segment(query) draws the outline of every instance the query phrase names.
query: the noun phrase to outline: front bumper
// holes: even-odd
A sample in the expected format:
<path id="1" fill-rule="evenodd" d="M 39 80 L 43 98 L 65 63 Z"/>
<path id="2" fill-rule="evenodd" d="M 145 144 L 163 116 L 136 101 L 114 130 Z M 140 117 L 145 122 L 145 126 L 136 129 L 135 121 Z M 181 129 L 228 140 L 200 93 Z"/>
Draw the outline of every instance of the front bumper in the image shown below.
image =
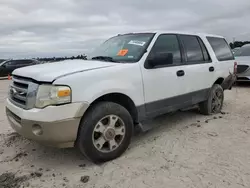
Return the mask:
<path id="1" fill-rule="evenodd" d="M 14 105 L 7 98 L 6 110 L 6 114 L 10 124 L 13 129 L 17 132 L 24 137 L 28 139 L 37 141 L 49 146 L 57 147 L 62 148 L 69 147 L 73 147 L 75 141 L 77 137 L 77 133 L 81 118 L 87 109 L 89 105 L 86 103 L 73 103 L 65 105 L 57 106 L 50 106 L 43 109 L 37 109 L 25 110 Z"/>

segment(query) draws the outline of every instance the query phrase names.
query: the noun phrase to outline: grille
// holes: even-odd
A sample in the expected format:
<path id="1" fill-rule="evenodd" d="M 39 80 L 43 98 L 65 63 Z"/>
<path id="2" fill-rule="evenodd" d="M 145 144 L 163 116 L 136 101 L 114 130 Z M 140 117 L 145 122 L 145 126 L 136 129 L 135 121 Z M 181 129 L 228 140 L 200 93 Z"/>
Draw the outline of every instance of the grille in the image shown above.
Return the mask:
<path id="1" fill-rule="evenodd" d="M 247 65 L 237 65 L 237 73 L 239 73 L 239 74 L 244 72 L 250 67 Z"/>
<path id="2" fill-rule="evenodd" d="M 30 109 L 34 107 L 37 89 L 38 89 L 38 84 L 34 83 L 31 79 L 15 76 L 12 77 L 12 82 L 10 86 L 9 93 L 9 100 L 15 105 L 21 108 L 26 109 Z"/>

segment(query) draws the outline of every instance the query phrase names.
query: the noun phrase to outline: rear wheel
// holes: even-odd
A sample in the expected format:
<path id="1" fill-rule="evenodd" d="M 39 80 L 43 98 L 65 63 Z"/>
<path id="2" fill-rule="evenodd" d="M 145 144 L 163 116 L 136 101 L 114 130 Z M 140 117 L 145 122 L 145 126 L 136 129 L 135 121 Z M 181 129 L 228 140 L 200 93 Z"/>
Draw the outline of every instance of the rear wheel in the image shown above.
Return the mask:
<path id="1" fill-rule="evenodd" d="M 133 134 L 133 123 L 132 118 L 127 110 L 122 106 L 118 104 L 110 102 L 102 102 L 93 106 L 87 113 L 82 120 L 79 131 L 78 135 L 77 144 L 80 150 L 86 157 L 94 162 L 103 162 L 111 160 L 116 158 L 120 156 L 128 147 L 130 143 L 131 138 Z"/>
<path id="2" fill-rule="evenodd" d="M 211 88 L 208 99 L 205 101 L 199 104 L 200 109 L 201 113 L 207 115 L 216 114 L 220 112 L 222 108 L 224 100 L 224 91 L 220 84 L 216 84 Z"/>

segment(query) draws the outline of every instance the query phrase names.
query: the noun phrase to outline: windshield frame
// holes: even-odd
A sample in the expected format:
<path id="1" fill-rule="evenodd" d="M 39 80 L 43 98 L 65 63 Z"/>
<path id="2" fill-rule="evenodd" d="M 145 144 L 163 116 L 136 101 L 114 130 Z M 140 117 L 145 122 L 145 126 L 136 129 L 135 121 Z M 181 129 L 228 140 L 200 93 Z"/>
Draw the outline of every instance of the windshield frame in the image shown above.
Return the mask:
<path id="1" fill-rule="evenodd" d="M 142 33 L 134 33 L 120 34 L 112 37 L 106 40 L 102 43 L 95 49 L 97 49 L 102 45 L 108 41 L 114 38 L 122 36 L 135 35 L 151 34 L 152 35 L 148 41 L 145 45 L 143 51 L 139 54 L 137 58 L 133 59 L 122 60 L 118 60 L 114 59 L 116 61 L 111 61 L 109 62 L 118 63 L 135 63 L 139 62 L 145 53 L 146 53 L 149 46 L 154 38 L 156 34 L 157 33 L 151 32 L 144 32 Z M 94 55 L 90 54 L 87 58 L 87 60 L 92 60 L 93 56 L 94 57 L 99 55 Z"/>

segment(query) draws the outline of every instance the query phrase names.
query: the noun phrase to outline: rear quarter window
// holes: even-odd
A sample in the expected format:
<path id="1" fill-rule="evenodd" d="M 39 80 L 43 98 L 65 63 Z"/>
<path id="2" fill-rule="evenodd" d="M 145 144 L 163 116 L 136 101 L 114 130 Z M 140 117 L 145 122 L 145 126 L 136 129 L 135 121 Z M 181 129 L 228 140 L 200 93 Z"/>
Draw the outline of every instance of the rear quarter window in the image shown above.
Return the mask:
<path id="1" fill-rule="evenodd" d="M 213 52 L 214 50 L 216 56 L 219 61 L 223 61 L 234 60 L 234 56 L 228 44 L 224 38 L 212 37 L 207 37 L 208 42 L 209 42 L 213 49 Z"/>

